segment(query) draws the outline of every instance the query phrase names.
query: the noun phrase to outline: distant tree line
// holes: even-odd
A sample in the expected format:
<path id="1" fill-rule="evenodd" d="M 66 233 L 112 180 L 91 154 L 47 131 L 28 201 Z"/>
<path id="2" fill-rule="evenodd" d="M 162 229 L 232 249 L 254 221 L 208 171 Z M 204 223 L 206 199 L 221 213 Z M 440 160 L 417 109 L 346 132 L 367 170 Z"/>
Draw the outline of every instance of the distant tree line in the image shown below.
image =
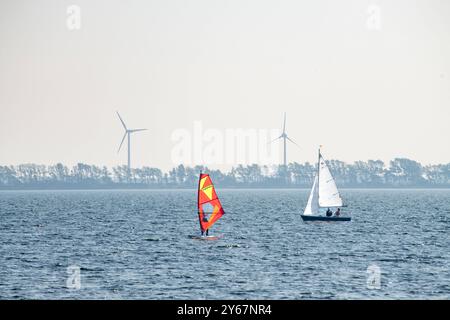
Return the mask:
<path id="1" fill-rule="evenodd" d="M 316 166 L 307 162 L 303 164 L 293 162 L 286 167 L 282 166 L 239 165 L 224 173 L 219 170 L 211 170 L 202 166 L 191 167 L 180 165 L 167 172 L 163 172 L 157 168 L 145 167 L 132 169 L 129 173 L 126 166 L 118 166 L 111 169 L 80 163 L 70 168 L 60 163 L 51 166 L 32 164 L 23 164 L 15 166 L 0 166 L 0 189 L 83 188 L 196 188 L 199 171 L 208 172 L 219 187 L 253 187 L 258 188 L 285 187 L 310 188 L 316 171 Z M 359 161 L 349 164 L 336 160 L 327 161 L 339 187 L 450 187 L 450 164 L 444 164 L 423 166 L 415 161 L 403 158 L 396 158 L 387 166 L 380 160 Z"/>

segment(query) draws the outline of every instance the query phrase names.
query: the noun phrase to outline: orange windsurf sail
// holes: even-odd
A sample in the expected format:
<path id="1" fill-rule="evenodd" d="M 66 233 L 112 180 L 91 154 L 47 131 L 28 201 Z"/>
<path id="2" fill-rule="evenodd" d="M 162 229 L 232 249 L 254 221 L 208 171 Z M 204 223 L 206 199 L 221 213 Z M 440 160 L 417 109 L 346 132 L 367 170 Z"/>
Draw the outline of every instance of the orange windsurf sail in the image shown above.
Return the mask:
<path id="1" fill-rule="evenodd" d="M 200 225 L 202 232 L 210 228 L 224 213 L 224 211 L 217 195 L 213 184 L 209 175 L 200 173 L 198 189 L 198 209 L 199 219 Z"/>

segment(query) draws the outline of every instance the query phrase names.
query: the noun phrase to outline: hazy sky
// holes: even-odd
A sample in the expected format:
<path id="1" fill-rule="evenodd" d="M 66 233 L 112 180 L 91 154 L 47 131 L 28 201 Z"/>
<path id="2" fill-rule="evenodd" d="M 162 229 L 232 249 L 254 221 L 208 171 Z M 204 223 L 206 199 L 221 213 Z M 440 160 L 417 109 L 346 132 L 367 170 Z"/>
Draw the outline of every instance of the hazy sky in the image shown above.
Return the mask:
<path id="1" fill-rule="evenodd" d="M 450 163 L 450 0 L 398 1 L 297 1 L 196 0 L 186 1 L 35 1 L 1 0 L 0 8 L 0 165 L 34 162 L 45 164 L 60 162 L 70 165 L 80 162 L 111 166 L 126 163 L 126 147 L 116 153 L 124 131 L 114 111 L 119 111 L 129 127 L 144 127 L 150 130 L 132 137 L 132 166 L 148 165 L 167 169 L 171 167 L 172 133 L 181 128 L 192 130 L 194 121 L 201 120 L 204 127 L 222 130 L 233 128 L 280 129 L 284 110 L 288 114 L 287 132 L 301 147 L 288 146 L 288 161 L 315 161 L 317 146 L 323 143 L 325 156 L 349 162 L 371 159 L 389 160 L 395 157 L 407 157 L 426 163 Z M 81 10 L 81 29 L 71 31 L 67 25 L 67 7 L 76 4 Z"/>

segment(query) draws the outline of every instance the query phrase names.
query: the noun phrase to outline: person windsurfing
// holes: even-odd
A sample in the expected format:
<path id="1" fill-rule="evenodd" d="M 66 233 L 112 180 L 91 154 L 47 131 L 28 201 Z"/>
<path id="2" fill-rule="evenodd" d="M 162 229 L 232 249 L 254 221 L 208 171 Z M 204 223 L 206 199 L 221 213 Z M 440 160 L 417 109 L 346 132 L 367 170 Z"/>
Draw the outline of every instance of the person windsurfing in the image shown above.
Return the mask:
<path id="1" fill-rule="evenodd" d="M 220 219 L 225 212 L 224 211 L 217 195 L 209 174 L 200 173 L 198 188 L 198 214 L 200 225 L 201 237 L 205 238 L 209 236 L 209 230 L 218 219 Z M 210 238 L 218 238 L 212 236 Z"/>
<path id="2" fill-rule="evenodd" d="M 201 230 L 201 235 L 203 236 L 207 235 L 205 236 L 208 236 L 209 231 L 208 233 L 209 228 L 204 229 L 206 230 Z M 202 220 L 204 221 L 202 222 L 208 223 L 208 219 L 206 215 L 207 214 L 205 214 Z"/>

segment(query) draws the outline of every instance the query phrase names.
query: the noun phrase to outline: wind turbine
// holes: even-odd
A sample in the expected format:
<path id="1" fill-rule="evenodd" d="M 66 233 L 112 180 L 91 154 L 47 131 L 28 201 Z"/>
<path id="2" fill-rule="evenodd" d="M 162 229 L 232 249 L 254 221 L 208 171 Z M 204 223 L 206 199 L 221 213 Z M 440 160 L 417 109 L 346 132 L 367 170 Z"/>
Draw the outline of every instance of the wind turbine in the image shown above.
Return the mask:
<path id="1" fill-rule="evenodd" d="M 148 130 L 146 129 L 128 129 L 126 125 L 118 112 L 116 112 L 125 130 L 125 132 L 119 147 L 118 152 L 119 152 L 126 137 L 128 138 L 128 160 L 127 165 L 128 171 L 128 175 L 130 175 L 131 164 L 130 163 L 130 144 L 131 138 L 130 140 L 131 134 L 131 133 Z"/>
<path id="2" fill-rule="evenodd" d="M 275 139 L 270 142 L 271 143 L 279 139 L 283 139 L 284 149 L 284 155 L 283 160 L 284 168 L 287 168 L 287 156 L 286 145 L 287 145 L 286 141 L 288 140 L 299 147 L 298 144 L 288 137 L 287 133 L 286 132 L 286 113 L 284 113 L 284 117 L 283 130 L 281 135 Z"/>

